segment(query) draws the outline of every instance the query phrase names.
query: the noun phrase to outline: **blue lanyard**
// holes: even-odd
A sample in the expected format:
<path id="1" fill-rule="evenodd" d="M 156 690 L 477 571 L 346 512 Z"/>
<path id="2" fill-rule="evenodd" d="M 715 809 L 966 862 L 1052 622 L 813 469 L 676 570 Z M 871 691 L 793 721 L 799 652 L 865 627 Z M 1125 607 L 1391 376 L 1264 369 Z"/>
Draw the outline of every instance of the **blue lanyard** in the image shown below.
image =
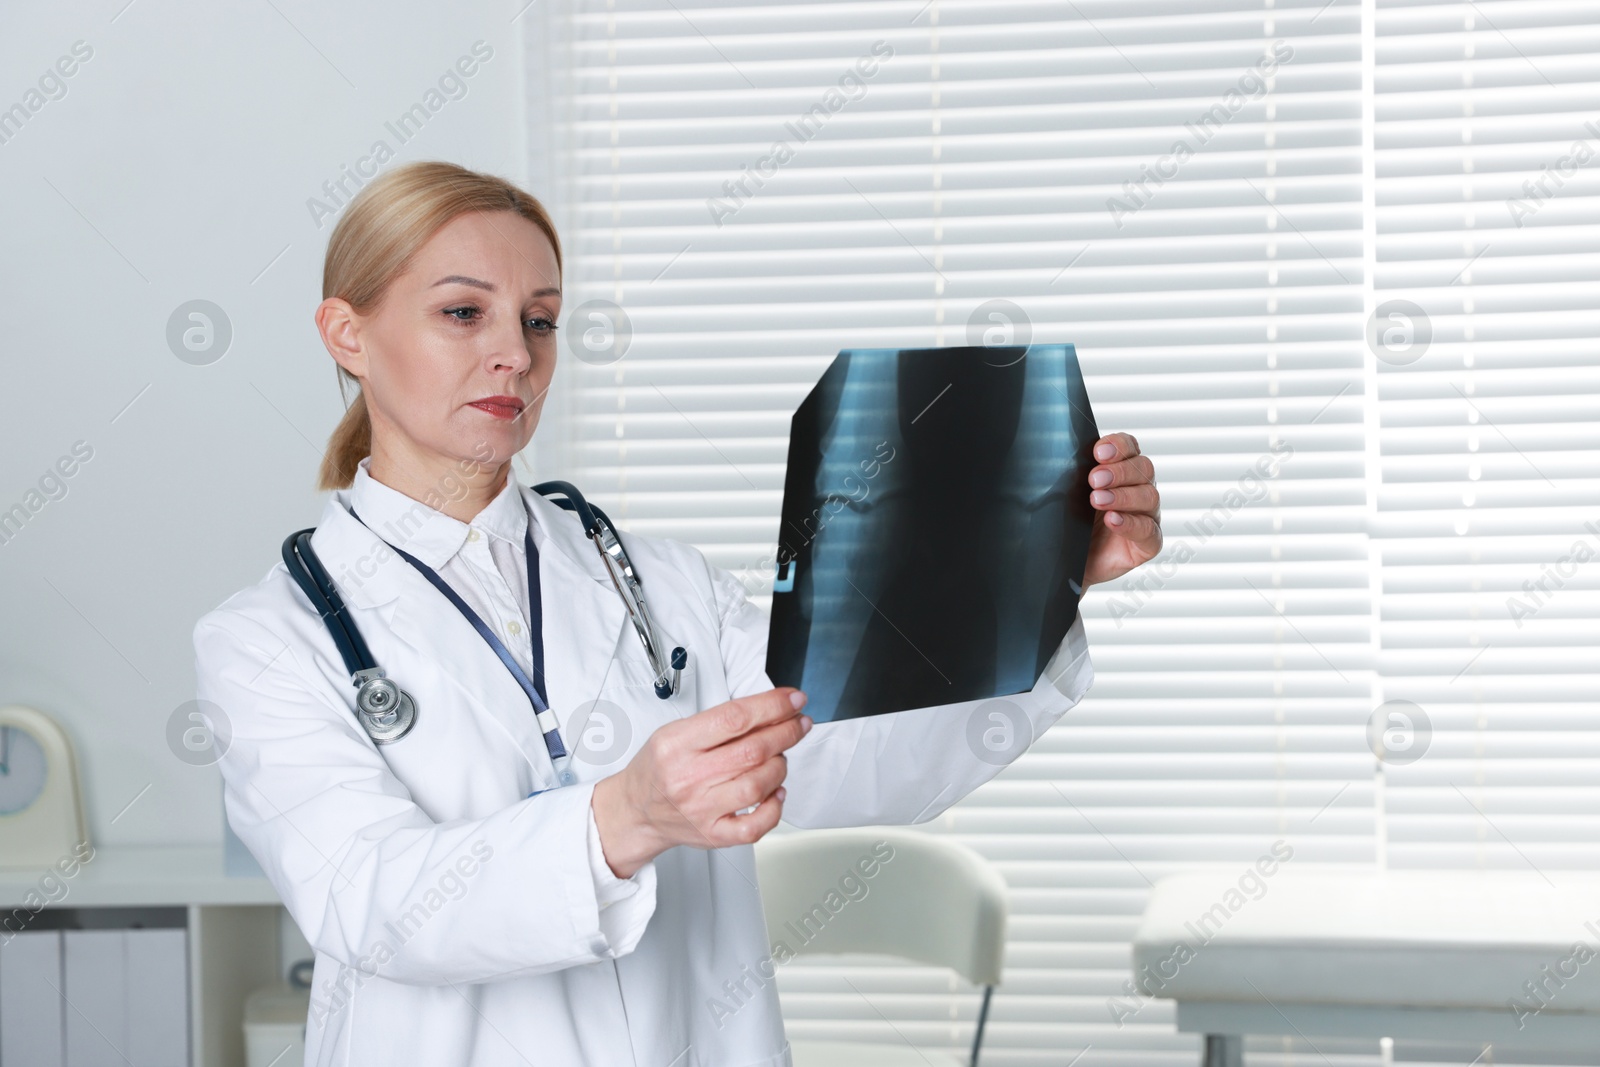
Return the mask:
<path id="1" fill-rule="evenodd" d="M 501 641 L 459 594 L 430 567 L 409 553 L 384 541 L 419 571 L 450 600 L 494 651 L 530 700 L 548 752 L 561 785 L 572 785 L 576 780 L 568 768 L 568 753 L 560 734 L 556 717 L 549 709 L 543 688 L 542 605 L 540 591 L 538 556 L 531 534 L 531 525 L 525 532 L 529 594 L 529 626 L 531 645 L 531 659 L 537 681 L 531 680 Z M 360 522 L 359 515 L 351 508 L 351 514 Z"/>

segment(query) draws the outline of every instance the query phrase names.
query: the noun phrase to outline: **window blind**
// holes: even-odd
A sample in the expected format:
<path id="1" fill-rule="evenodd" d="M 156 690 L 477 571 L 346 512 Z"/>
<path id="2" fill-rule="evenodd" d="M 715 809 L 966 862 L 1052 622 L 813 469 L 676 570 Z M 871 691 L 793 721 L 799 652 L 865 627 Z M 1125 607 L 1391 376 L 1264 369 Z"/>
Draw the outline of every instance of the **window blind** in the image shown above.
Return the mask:
<path id="1" fill-rule="evenodd" d="M 925 828 L 964 841 L 999 864 L 1011 891 L 1007 968 L 990 1017 L 984 1064 L 1195 1063 L 1196 1038 L 1174 1033 L 1169 1004 L 1129 995 L 1129 943 L 1151 881 L 1201 863 L 1242 870 L 1281 839 L 1298 863 L 1505 864 L 1512 854 L 1447 778 L 1541 859 L 1580 860 L 1591 839 L 1558 814 L 1553 785 L 1593 781 L 1579 645 L 1595 636 L 1582 572 L 1521 628 L 1488 617 L 1564 543 L 1593 499 L 1592 450 L 1592 290 L 1579 250 L 1597 203 L 1582 173 L 1452 285 L 1462 245 L 1572 132 L 1545 110 L 1597 111 L 1579 60 L 1595 21 L 1588 5 L 1535 2 L 1375 6 L 1374 0 L 1133 0 L 775 3 L 566 0 L 527 11 L 533 190 L 557 213 L 567 258 L 563 360 L 535 447 L 542 473 L 572 477 L 627 528 L 694 543 L 768 601 L 790 414 L 841 347 L 1073 341 L 1101 427 L 1133 431 L 1158 464 L 1168 546 L 1154 563 L 1083 601 L 1098 681 L 1088 698 L 1006 772 Z M 778 971 L 790 1037 L 878 1040 L 959 1051 L 970 1042 L 977 996 L 944 973 L 880 960 L 798 961 Z M 1381 702 L 1412 699 L 1431 716 L 1430 758 L 1376 769 L 1365 734 Z M 1427 305 L 1432 347 L 1413 365 L 1392 353 L 1408 327 L 1396 298 Z M 1319 1052 L 1371 1057 L 1371 1045 L 1317 1040 Z M 1477 141 L 1463 147 L 1458 106 L 1471 100 Z M 1477 8 L 1507 31 L 1452 25 Z M 1296 1045 L 1253 1040 L 1252 1061 Z M 1536 79 L 1512 40 L 1550 73 Z M 1490 127 L 1505 143 L 1483 155 Z"/>
<path id="2" fill-rule="evenodd" d="M 1425 713 L 1432 733 L 1426 758 L 1385 769 L 1389 861 L 1398 866 L 1509 867 L 1560 879 L 1560 870 L 1600 864 L 1595 814 L 1600 808 L 1600 657 L 1600 471 L 1595 458 L 1600 408 L 1600 263 L 1593 255 L 1600 231 L 1600 82 L 1600 2 L 1401 3 L 1377 4 L 1376 310 L 1411 318 L 1379 364 L 1382 479 L 1373 546 L 1382 561 L 1382 647 L 1385 699 L 1411 701 Z"/>

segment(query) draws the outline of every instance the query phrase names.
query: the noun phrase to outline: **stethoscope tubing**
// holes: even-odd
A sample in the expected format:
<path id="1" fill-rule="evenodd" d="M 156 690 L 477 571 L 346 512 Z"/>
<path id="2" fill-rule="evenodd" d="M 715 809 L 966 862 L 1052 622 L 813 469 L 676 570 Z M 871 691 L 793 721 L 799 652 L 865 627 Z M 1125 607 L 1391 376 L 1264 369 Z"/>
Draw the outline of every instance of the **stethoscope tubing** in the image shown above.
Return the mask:
<path id="1" fill-rule="evenodd" d="M 283 543 L 282 554 L 288 570 L 325 623 L 351 676 L 363 671 L 375 669 L 376 664 L 358 628 L 347 616 L 347 608 L 316 553 L 310 547 L 309 540 L 316 528 L 307 528 L 291 534 Z"/>
<path id="2" fill-rule="evenodd" d="M 550 480 L 532 486 L 534 492 L 546 497 L 559 493 L 567 499 L 552 499 L 551 503 L 576 513 L 582 524 L 586 535 L 593 537 L 602 531 L 598 520 L 603 520 L 607 527 L 611 526 L 610 521 L 599 508 L 589 504 L 584 496 L 571 483 L 560 480 Z"/>
<path id="3" fill-rule="evenodd" d="M 380 745 L 405 736 L 415 719 L 415 706 L 409 695 L 385 678 L 331 578 L 310 543 L 315 527 L 293 532 L 282 544 L 282 556 L 288 571 L 325 624 L 355 685 L 361 686 L 357 716 L 368 733 Z M 672 650 L 668 675 L 643 593 L 643 583 L 628 557 L 617 531 L 603 511 L 591 505 L 572 484 L 554 479 L 532 487 L 564 509 L 575 512 L 590 539 L 594 541 L 656 674 L 655 694 L 665 700 L 677 692 L 680 674 L 687 664 L 687 652 L 680 646 Z M 540 721 L 546 744 L 564 785 L 570 783 L 565 744 L 533 686 L 525 685 Z M 363 699 L 372 687 L 387 688 L 389 700 L 382 723 L 369 720 Z M 522 685 L 521 671 L 501 648 L 495 650 Z M 459 600 L 436 575 L 423 571 L 453 601 Z M 473 621 L 492 648 L 497 645 L 478 621 Z M 462 602 L 456 604 L 471 621 L 476 619 Z M 616 551 L 608 550 L 608 539 Z"/>

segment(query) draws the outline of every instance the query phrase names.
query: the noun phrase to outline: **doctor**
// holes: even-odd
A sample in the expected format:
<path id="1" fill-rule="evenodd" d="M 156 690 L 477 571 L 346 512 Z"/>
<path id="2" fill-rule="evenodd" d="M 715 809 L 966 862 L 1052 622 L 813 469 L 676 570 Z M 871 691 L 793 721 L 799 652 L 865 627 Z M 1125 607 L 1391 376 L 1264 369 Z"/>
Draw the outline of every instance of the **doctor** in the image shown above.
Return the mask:
<path id="1" fill-rule="evenodd" d="M 556 362 L 562 262 L 556 230 L 539 202 L 502 180 L 440 162 L 400 166 L 362 189 L 331 234 L 316 325 L 342 376 L 360 390 L 328 444 L 321 487 L 332 491 L 311 542 L 377 662 L 416 703 L 412 729 L 379 746 L 357 718 L 351 676 L 324 623 L 282 563 L 199 620 L 194 631 L 199 697 L 218 705 L 232 732 L 221 762 L 227 819 L 263 867 L 315 954 L 307 1065 L 773 1067 L 790 1063 L 775 986 L 748 976 L 773 971 L 750 845 L 783 819 L 800 828 L 930 820 L 999 771 L 968 748 L 966 726 L 976 703 L 845 720 L 812 731 L 800 691 L 773 688 L 763 671 L 766 619 L 731 575 L 676 541 L 629 534 L 624 539 L 667 645 L 689 650 L 677 692 L 665 701 L 602 560 L 575 517 L 516 481 L 510 460 L 532 437 Z M 1085 582 L 1108 581 L 1154 556 L 1162 543 L 1152 468 L 1127 434 L 1099 441 L 1088 493 L 1099 513 Z M 1080 621 L 1071 630 L 1031 692 L 1013 697 L 1038 737 L 1080 699 L 1093 678 Z M 572 784 L 560 785 L 529 694 L 466 615 L 469 608 L 540 687 L 569 750 Z M 423 568 L 457 594 L 459 608 Z"/>

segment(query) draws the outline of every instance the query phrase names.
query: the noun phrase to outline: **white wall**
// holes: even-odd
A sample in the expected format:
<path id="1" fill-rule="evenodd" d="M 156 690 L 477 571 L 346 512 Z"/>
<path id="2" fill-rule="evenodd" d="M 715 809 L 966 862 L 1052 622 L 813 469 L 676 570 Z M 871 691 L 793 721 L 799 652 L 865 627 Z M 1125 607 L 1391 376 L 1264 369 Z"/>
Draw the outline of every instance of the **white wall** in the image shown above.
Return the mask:
<path id="1" fill-rule="evenodd" d="M 22 502 L 57 461 L 83 441 L 93 454 L 0 550 L 0 703 L 30 703 L 63 721 L 77 746 L 91 835 L 98 845 L 216 842 L 223 831 L 218 773 L 179 761 L 165 739 L 169 716 L 193 695 L 192 626 L 198 617 L 269 570 L 288 531 L 316 523 L 324 497 L 313 488 L 321 447 L 343 409 L 331 362 L 313 327 L 330 220 L 315 224 L 306 201 L 382 139 L 397 151 L 393 163 L 438 157 L 521 180 L 526 166 L 520 34 L 539 6 L 517 18 L 525 0 L 325 4 L 276 0 L 220 5 L 152 0 L 104 0 L 86 5 L 9 5 L 0 39 L 0 109 L 30 102 L 25 94 L 79 40 L 93 53 L 19 128 L 0 127 L 0 310 L 0 512 Z M 176 358 L 166 339 L 168 318 L 182 303 L 199 298 L 219 304 L 232 324 L 232 345 L 216 363 L 195 365 Z M 479 40 L 494 52 L 407 144 L 384 127 L 426 93 Z"/>

